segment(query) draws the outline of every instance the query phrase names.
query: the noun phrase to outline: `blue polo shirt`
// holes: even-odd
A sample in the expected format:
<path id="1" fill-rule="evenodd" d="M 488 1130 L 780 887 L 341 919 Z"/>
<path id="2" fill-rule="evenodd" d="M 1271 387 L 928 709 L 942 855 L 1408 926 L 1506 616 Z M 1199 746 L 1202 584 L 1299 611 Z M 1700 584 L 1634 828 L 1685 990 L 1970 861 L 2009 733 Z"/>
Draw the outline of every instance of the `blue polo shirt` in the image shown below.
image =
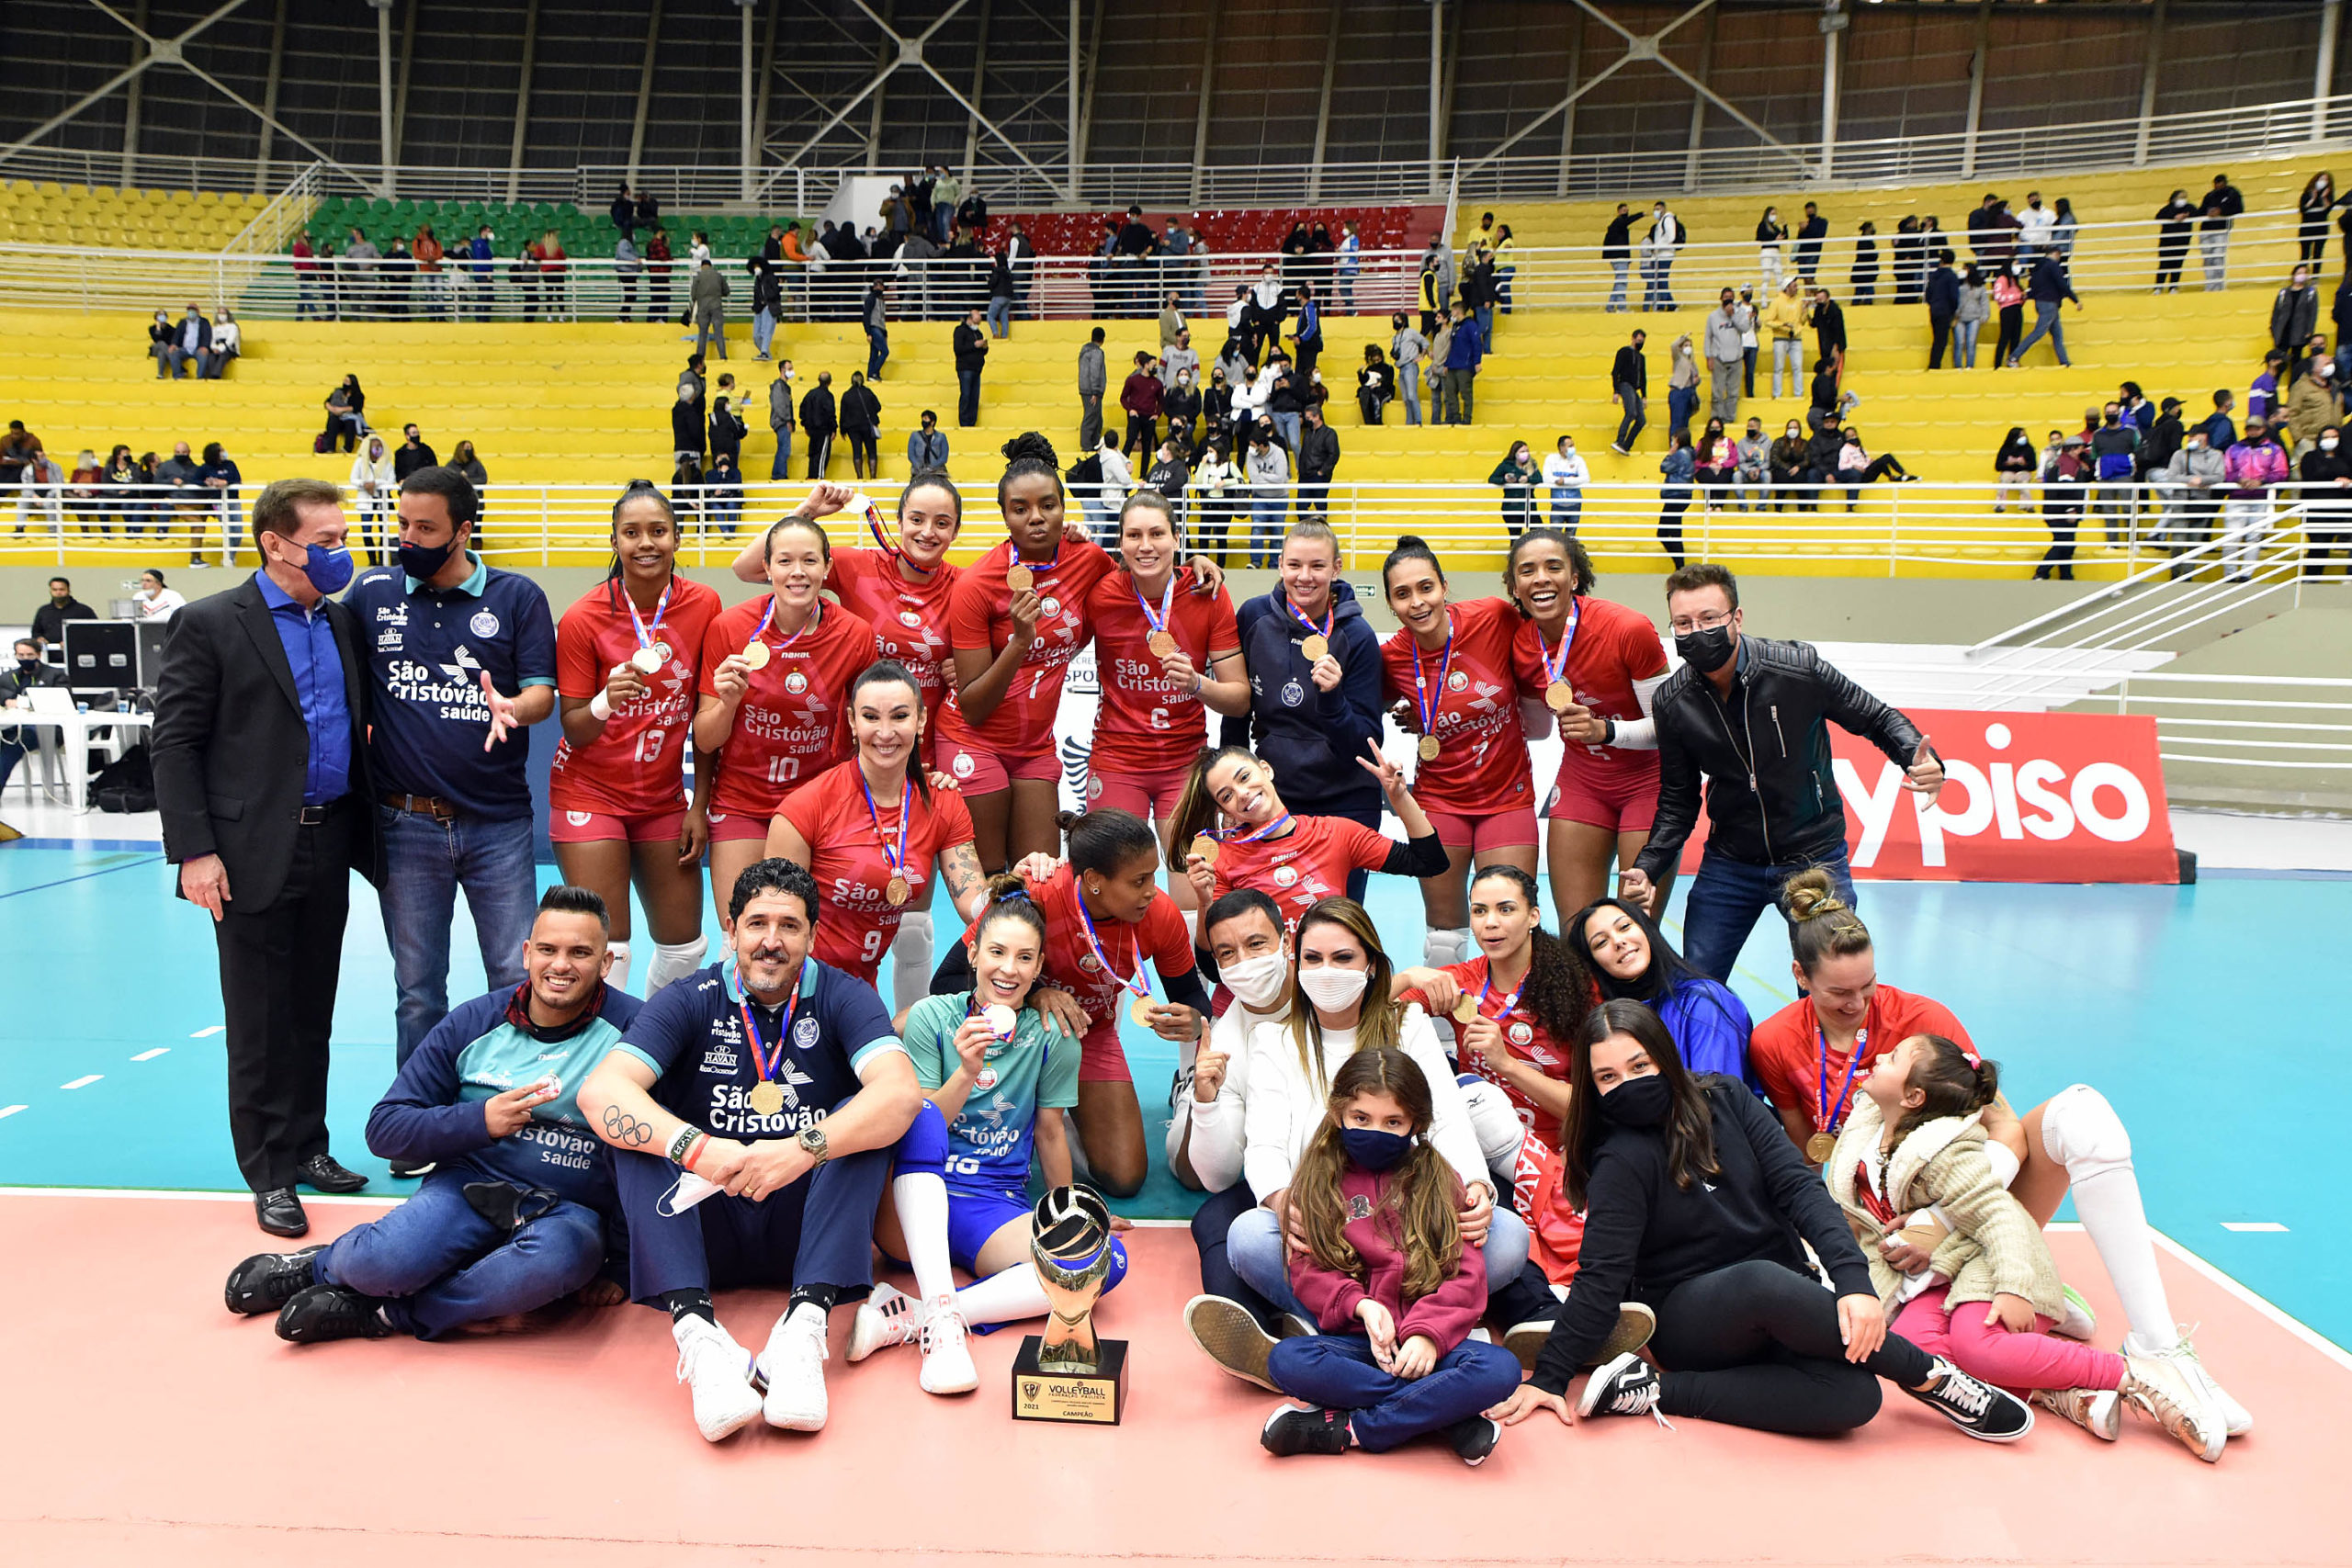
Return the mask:
<path id="1" fill-rule="evenodd" d="M 502 695 L 518 695 L 525 687 L 556 683 L 556 636 L 549 606 L 542 590 L 527 577 L 489 568 L 469 552 L 476 568 L 468 580 L 447 591 L 435 590 L 394 567 L 372 568 L 359 577 L 345 599 L 363 625 L 368 669 L 376 694 L 369 756 L 375 784 L 382 790 L 446 798 L 463 811 L 492 818 L 526 818 L 533 812 L 527 772 L 528 736 L 519 729 L 485 751 L 490 713 L 479 683 L 485 670 Z"/>
<path id="2" fill-rule="evenodd" d="M 347 794 L 353 750 L 353 734 L 343 666 L 324 601 L 307 610 L 264 572 L 254 576 L 289 663 L 308 740 L 303 805 L 324 805 Z"/>
<path id="3" fill-rule="evenodd" d="M 646 1003 L 616 1048 L 655 1072 L 654 1100 L 681 1119 L 708 1133 L 741 1141 L 788 1138 L 819 1122 L 863 1087 L 857 1070 L 883 1055 L 906 1051 L 875 988 L 811 957 L 804 961 L 789 1032 L 775 1076 L 785 1091 L 784 1108 L 770 1117 L 754 1113 L 747 1099 L 760 1074 L 744 1035 L 743 994 L 731 959 L 672 983 Z M 779 1035 L 782 1010 L 751 1005 L 762 1040 L 772 1052 Z"/>

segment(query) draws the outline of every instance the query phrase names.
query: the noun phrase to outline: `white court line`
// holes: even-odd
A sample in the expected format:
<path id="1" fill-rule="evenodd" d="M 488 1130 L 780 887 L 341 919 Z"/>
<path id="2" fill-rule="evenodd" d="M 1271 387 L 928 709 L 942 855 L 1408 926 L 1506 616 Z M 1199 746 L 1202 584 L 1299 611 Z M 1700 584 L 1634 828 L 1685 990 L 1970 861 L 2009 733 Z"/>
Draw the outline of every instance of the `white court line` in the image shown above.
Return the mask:
<path id="1" fill-rule="evenodd" d="M 151 1200 L 171 1201 L 204 1201 L 249 1203 L 254 1194 L 241 1191 L 198 1191 L 164 1190 L 29 1186 L 0 1186 L 0 1197 L 45 1197 Z M 390 1209 L 403 1200 L 398 1197 L 368 1197 L 303 1192 L 300 1200 L 306 1205 L 371 1206 Z"/>
<path id="2" fill-rule="evenodd" d="M 2158 1245 L 2195 1270 L 2347 1371 L 2352 1371 L 2352 1353 L 2256 1292 L 2160 1230 L 2151 1227 L 2151 1235 Z"/>
<path id="3" fill-rule="evenodd" d="M 169 1047 L 155 1047 L 136 1055 L 130 1059 L 135 1063 L 143 1063 L 156 1058 L 169 1052 Z"/>
<path id="4" fill-rule="evenodd" d="M 225 1025 L 217 1025 L 193 1032 L 189 1037 L 198 1039 L 205 1038 L 223 1032 L 225 1029 Z"/>
<path id="5" fill-rule="evenodd" d="M 61 1090 L 74 1090 L 85 1088 L 102 1080 L 104 1074 L 90 1074 L 61 1085 Z"/>
<path id="6" fill-rule="evenodd" d="M 2235 1233 L 2286 1233 L 2290 1229 L 2287 1225 L 2275 1222 L 2222 1222 L 2222 1228 Z"/>
<path id="7" fill-rule="evenodd" d="M 0 1108 L 0 1120 L 28 1109 L 28 1105 L 21 1104 L 12 1104 Z"/>

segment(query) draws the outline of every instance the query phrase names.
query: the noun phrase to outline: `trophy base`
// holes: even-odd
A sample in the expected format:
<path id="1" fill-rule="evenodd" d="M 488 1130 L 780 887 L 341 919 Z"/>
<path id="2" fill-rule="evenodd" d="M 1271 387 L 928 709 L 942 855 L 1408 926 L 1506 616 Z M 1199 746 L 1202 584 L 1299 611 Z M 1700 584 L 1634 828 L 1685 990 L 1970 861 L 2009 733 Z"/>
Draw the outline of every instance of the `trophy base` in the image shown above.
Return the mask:
<path id="1" fill-rule="evenodd" d="M 1107 1338 L 1099 1340 L 1100 1371 L 1091 1373 L 1042 1371 L 1039 1362 L 1043 1341 L 1041 1335 L 1025 1336 L 1012 1370 L 1012 1416 L 1016 1419 L 1096 1425 L 1119 1425 L 1125 1403 L 1127 1341 Z"/>

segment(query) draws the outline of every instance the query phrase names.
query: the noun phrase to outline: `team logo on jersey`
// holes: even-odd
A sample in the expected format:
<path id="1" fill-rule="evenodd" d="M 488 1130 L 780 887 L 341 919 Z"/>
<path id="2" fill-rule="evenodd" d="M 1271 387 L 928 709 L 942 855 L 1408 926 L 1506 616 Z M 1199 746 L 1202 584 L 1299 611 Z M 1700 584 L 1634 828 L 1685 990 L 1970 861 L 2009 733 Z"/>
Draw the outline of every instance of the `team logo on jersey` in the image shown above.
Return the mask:
<path id="1" fill-rule="evenodd" d="M 911 630 L 921 630 L 923 626 L 923 619 L 919 613 L 911 609 L 902 609 L 899 614 L 899 618 L 902 626 Z"/>
<path id="2" fill-rule="evenodd" d="M 786 673 L 783 682 L 785 690 L 789 694 L 796 695 L 803 694 L 808 689 L 808 683 L 806 674 L 797 670 Z"/>
<path id="3" fill-rule="evenodd" d="M 959 750 L 951 760 L 950 772 L 960 780 L 969 778 L 976 769 L 972 754 Z"/>
<path id="4" fill-rule="evenodd" d="M 973 1085 L 975 1091 L 986 1091 L 993 1089 L 999 1081 L 999 1077 L 994 1067 L 985 1064 L 976 1077 Z"/>
<path id="5" fill-rule="evenodd" d="M 1284 705 L 1295 707 L 1301 705 L 1304 699 L 1304 691 L 1300 682 L 1294 680 L 1285 682 L 1279 693 L 1280 699 Z"/>
<path id="6" fill-rule="evenodd" d="M 393 626 L 405 627 L 408 618 L 408 604 L 404 601 L 392 605 L 377 607 L 376 620 Z"/>
<path id="7" fill-rule="evenodd" d="M 1541 1046 L 1531 1046 L 1529 1052 L 1530 1059 L 1544 1067 L 1548 1068 L 1563 1065 L 1560 1058 L 1554 1053 Z"/>
<path id="8" fill-rule="evenodd" d="M 1509 1041 L 1514 1045 L 1526 1046 L 1532 1042 L 1532 1032 L 1531 1026 L 1524 1022 L 1512 1022 L 1506 1031 Z"/>
<path id="9" fill-rule="evenodd" d="M 1099 972 L 1102 964 L 1091 953 L 1080 956 L 1079 965 L 1082 971 L 1090 973 Z"/>
<path id="10" fill-rule="evenodd" d="M 1452 692 L 1459 693 L 1466 689 L 1469 683 L 1469 679 L 1466 673 L 1461 671 L 1453 671 L 1447 678 L 1447 689 Z"/>
<path id="11" fill-rule="evenodd" d="M 1059 602 L 1050 594 L 1041 600 L 1041 609 L 1044 615 L 1047 617 L 1058 616 L 1060 610 Z"/>
<path id="12" fill-rule="evenodd" d="M 566 815 L 567 821 L 573 827 L 584 827 L 593 820 L 593 813 L 575 810 L 567 810 Z"/>
<path id="13" fill-rule="evenodd" d="M 1287 888 L 1297 883 L 1299 873 L 1295 866 L 1285 863 L 1276 867 L 1272 874 L 1272 878 L 1279 886 Z"/>
<path id="14" fill-rule="evenodd" d="M 796 1021 L 793 1032 L 794 1043 L 798 1049 L 807 1050 L 815 1046 L 821 1026 L 814 1017 L 803 1016 Z"/>
<path id="15" fill-rule="evenodd" d="M 1560 791 L 1556 784 L 1547 795 L 1544 809 L 1547 818 L 1556 807 L 1560 796 Z"/>
<path id="16" fill-rule="evenodd" d="M 484 608 L 475 613 L 469 622 L 469 628 L 475 636 L 484 637 L 495 637 L 500 631 L 499 618 L 491 610 Z"/>
<path id="17" fill-rule="evenodd" d="M 1087 795 L 1090 800 L 1099 800 L 1103 793 L 1104 782 L 1102 777 L 1090 772 L 1087 781 Z"/>

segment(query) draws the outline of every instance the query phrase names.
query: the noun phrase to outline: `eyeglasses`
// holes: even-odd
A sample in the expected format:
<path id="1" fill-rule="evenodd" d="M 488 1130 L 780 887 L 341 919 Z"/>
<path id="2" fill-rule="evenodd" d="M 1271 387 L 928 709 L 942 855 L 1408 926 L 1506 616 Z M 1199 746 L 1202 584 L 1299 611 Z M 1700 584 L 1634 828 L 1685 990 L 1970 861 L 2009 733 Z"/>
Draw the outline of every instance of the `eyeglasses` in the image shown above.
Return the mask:
<path id="1" fill-rule="evenodd" d="M 1700 617 L 1678 616 L 1670 620 L 1670 628 L 1676 635 L 1685 635 L 1699 631 L 1709 631 L 1728 626 L 1733 618 L 1733 612 L 1712 613 Z"/>

